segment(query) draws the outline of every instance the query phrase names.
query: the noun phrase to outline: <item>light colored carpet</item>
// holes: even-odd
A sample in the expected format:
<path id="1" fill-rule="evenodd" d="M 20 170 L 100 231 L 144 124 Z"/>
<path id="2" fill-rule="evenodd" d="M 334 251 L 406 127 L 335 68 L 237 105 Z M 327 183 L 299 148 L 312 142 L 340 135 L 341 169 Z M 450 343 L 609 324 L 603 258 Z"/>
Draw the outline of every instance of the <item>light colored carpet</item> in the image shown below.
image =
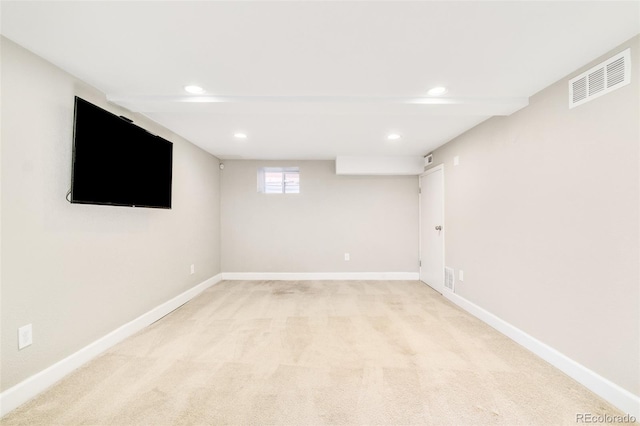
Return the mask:
<path id="1" fill-rule="evenodd" d="M 103 354 L 46 392 L 2 419 L 4 425 L 138 425 L 234 424 L 275 425 L 376 424 L 395 425 L 418 424 L 449 425 L 576 425 L 576 413 L 624 415 L 594 394 L 515 343 L 453 305 L 426 285 L 412 281 L 227 281 L 214 286 L 184 306 Z"/>

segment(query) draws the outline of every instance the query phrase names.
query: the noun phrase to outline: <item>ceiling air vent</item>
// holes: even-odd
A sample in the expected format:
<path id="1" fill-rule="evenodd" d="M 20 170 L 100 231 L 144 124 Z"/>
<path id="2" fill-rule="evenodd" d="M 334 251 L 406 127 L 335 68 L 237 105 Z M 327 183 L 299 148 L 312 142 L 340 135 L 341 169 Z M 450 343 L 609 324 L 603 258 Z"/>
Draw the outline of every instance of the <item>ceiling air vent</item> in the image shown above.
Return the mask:
<path id="1" fill-rule="evenodd" d="M 631 65 L 630 58 L 630 48 L 618 54 L 602 63 L 579 75 L 569 81 L 569 107 L 572 108 L 577 106 L 624 86 L 630 82 L 630 69 Z"/>
<path id="2" fill-rule="evenodd" d="M 454 292 L 455 275 L 454 270 L 454 269 L 449 267 L 445 267 L 445 274 L 444 287 L 452 292 Z"/>

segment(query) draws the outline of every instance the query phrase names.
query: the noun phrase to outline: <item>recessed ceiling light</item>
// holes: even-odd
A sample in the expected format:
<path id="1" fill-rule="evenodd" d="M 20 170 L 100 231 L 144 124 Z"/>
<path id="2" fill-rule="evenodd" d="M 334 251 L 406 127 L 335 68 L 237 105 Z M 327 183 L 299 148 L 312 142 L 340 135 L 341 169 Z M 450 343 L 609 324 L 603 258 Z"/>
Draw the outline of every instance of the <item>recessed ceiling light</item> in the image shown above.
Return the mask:
<path id="1" fill-rule="evenodd" d="M 397 140 L 401 138 L 401 135 L 394 133 L 390 134 L 387 137 L 388 140 Z"/>
<path id="2" fill-rule="evenodd" d="M 428 95 L 433 96 L 439 96 L 444 94 L 448 92 L 447 88 L 442 86 L 438 86 L 438 87 L 431 88 L 428 92 Z"/>
<path id="3" fill-rule="evenodd" d="M 185 91 L 192 94 L 201 94 L 205 92 L 205 91 L 202 87 L 195 85 L 188 85 L 184 87 L 184 89 Z"/>
<path id="4" fill-rule="evenodd" d="M 235 133 L 234 136 L 235 138 L 240 139 L 246 139 L 247 137 L 248 136 L 244 133 Z"/>

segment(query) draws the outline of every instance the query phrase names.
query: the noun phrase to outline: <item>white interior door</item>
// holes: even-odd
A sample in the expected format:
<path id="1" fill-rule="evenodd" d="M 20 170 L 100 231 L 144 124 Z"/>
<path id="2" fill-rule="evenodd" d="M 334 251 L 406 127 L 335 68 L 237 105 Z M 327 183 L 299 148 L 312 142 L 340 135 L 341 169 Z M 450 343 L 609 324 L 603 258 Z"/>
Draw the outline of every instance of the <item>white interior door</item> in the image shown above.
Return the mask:
<path id="1" fill-rule="evenodd" d="M 443 166 L 437 166 L 420 176 L 420 255 L 421 259 L 420 280 L 426 283 L 442 294 L 444 287 L 444 191 Z"/>

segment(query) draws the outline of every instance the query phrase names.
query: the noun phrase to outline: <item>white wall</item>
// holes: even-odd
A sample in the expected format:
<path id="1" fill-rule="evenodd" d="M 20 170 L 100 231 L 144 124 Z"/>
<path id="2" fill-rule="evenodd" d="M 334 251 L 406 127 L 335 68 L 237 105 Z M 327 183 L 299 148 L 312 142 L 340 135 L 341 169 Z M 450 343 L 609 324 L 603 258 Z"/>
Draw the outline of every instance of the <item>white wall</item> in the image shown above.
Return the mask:
<path id="1" fill-rule="evenodd" d="M 640 137 L 639 78 L 640 36 L 635 38 L 532 97 L 528 107 L 508 117 L 492 118 L 435 151 L 434 165 L 445 163 L 446 265 L 464 271 L 464 282 L 456 282 L 457 293 L 636 395 L 640 395 L 640 269 L 640 182 L 639 169 Z M 631 46 L 633 80 L 631 84 L 576 108 L 568 109 L 568 79 Z M 454 156 L 459 156 L 460 164 L 453 166 Z"/>
<path id="2" fill-rule="evenodd" d="M 237 161 L 226 161 L 221 177 L 222 269 L 227 272 L 418 272 L 418 182 L 416 176 L 336 176 L 334 161 Z M 301 194 L 265 194 L 257 192 L 257 169 L 265 166 L 300 166 Z M 350 253 L 351 261 L 344 261 L 344 253 Z"/>
<path id="3" fill-rule="evenodd" d="M 2 38 L 1 101 L 2 195 L 1 348 L 1 389 L 5 390 L 78 350 L 120 326 L 219 272 L 219 171 L 217 159 L 149 120 L 106 103 L 105 95 L 6 39 Z M 169 210 L 70 204 L 64 198 L 70 186 L 74 95 L 80 96 L 119 115 L 129 116 L 138 124 L 174 143 L 173 208 Z M 17 347 L 17 327 L 33 323 L 33 345 L 20 351 Z M 190 276 L 191 263 L 196 264 L 196 273 Z"/>

